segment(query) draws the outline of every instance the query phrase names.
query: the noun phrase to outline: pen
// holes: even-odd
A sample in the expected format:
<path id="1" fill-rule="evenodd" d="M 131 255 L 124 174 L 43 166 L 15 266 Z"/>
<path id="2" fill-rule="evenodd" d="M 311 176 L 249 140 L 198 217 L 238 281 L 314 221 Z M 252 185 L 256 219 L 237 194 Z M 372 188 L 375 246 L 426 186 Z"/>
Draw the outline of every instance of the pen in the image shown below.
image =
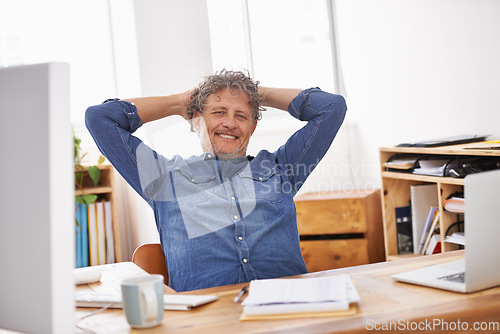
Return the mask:
<path id="1" fill-rule="evenodd" d="M 233 302 L 236 303 L 240 302 L 241 299 L 246 292 L 247 292 L 248 288 L 246 285 L 245 287 L 243 287 L 236 297 L 235 297 Z"/>

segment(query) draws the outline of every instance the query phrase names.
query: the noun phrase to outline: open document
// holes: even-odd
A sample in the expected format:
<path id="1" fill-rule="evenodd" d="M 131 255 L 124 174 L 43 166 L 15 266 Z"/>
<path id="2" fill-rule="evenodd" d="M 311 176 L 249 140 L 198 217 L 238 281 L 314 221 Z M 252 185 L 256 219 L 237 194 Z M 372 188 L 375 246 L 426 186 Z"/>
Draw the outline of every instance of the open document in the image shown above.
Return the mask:
<path id="1" fill-rule="evenodd" d="M 322 277 L 279 279 L 256 280 L 251 282 L 248 297 L 244 300 L 242 304 L 244 308 L 241 320 L 263 319 L 267 318 L 271 319 L 304 316 L 317 316 L 353 314 L 355 310 L 350 308 L 350 304 L 360 301 L 359 295 L 353 283 L 348 275 L 335 275 Z"/>

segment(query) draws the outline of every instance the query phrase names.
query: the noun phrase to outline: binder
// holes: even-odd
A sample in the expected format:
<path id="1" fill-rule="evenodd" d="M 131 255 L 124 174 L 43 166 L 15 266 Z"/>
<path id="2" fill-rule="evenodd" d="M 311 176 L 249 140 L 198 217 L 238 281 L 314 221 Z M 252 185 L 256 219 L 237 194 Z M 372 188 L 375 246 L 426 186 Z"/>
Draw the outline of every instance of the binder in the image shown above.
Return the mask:
<path id="1" fill-rule="evenodd" d="M 412 230 L 411 211 L 410 206 L 406 206 L 402 207 L 395 207 L 396 224 L 397 238 L 398 250 L 398 254 L 410 253 L 413 252 L 413 243 Z"/>

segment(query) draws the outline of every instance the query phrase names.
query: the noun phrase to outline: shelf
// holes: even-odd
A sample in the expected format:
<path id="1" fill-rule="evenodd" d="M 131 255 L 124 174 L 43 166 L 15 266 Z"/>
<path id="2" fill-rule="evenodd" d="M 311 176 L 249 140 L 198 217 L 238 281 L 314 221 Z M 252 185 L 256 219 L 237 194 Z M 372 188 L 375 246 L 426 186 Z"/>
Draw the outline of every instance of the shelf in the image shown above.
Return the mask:
<path id="1" fill-rule="evenodd" d="M 477 156 L 500 156 L 500 143 L 493 143 L 477 142 L 479 143 L 474 143 L 436 147 L 383 147 L 379 148 L 379 152 L 402 153 L 419 154 L 442 155 L 451 155 L 464 156 L 468 155 Z M 486 148 L 492 148 L 490 149 L 484 149 Z"/>
<path id="2" fill-rule="evenodd" d="M 85 187 L 84 189 L 80 190 L 75 190 L 75 195 L 79 195 L 94 194 L 98 195 L 101 194 L 111 193 L 113 190 L 111 186 L 96 186 L 94 187 Z"/>
<path id="3" fill-rule="evenodd" d="M 124 260 L 121 253 L 121 242 L 120 237 L 121 233 L 120 228 L 115 200 L 114 171 L 113 167 L 109 164 L 102 164 L 97 166 L 101 172 L 98 186 L 94 186 L 93 182 L 88 174 L 88 166 L 85 166 L 81 169 L 75 170 L 75 173 L 82 173 L 81 188 L 79 189 L 75 189 L 75 196 L 86 195 L 99 195 L 99 200 L 103 199 L 107 201 L 111 202 L 111 211 L 113 224 L 112 226 L 113 232 L 114 250 L 115 262 L 121 262 Z"/>
<path id="4" fill-rule="evenodd" d="M 405 180 L 417 181 L 433 183 L 453 184 L 454 185 L 464 185 L 464 179 L 459 178 L 445 177 L 431 176 L 415 174 L 410 173 L 392 172 L 382 171 L 381 174 L 382 178 L 387 178 Z"/>
<path id="5" fill-rule="evenodd" d="M 408 205 L 411 200 L 411 186 L 425 184 L 435 184 L 440 215 L 438 225 L 440 230 L 442 243 L 441 252 L 448 252 L 458 249 L 455 245 L 443 241 L 447 230 L 456 222 L 456 213 L 444 211 L 443 203 L 449 196 L 456 192 L 463 192 L 465 179 L 459 178 L 431 176 L 386 170 L 382 165 L 394 156 L 399 153 L 432 156 L 438 156 L 447 155 L 451 156 L 500 157 L 500 143 L 477 142 L 476 143 L 429 148 L 403 147 L 383 147 L 379 149 L 381 177 L 383 192 L 382 200 L 384 233 L 386 254 L 387 260 L 393 260 L 424 255 L 406 254 L 398 254 L 397 245 L 397 235 L 395 217 L 395 208 Z"/>

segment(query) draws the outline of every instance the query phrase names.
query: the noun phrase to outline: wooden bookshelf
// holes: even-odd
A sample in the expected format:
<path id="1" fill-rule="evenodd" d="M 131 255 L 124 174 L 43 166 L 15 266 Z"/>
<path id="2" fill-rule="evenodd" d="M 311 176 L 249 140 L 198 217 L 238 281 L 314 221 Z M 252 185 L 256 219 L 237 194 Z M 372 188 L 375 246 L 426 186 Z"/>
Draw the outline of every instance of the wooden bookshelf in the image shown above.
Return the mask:
<path id="1" fill-rule="evenodd" d="M 115 191 L 114 168 L 109 164 L 103 164 L 98 166 L 101 173 L 100 179 L 98 184 L 96 187 L 88 174 L 88 167 L 84 165 L 83 169 L 75 170 L 75 175 L 80 172 L 83 173 L 82 188 L 78 188 L 75 184 L 75 195 L 89 195 L 93 194 L 98 195 L 98 200 L 105 200 L 111 202 L 111 206 L 113 226 L 114 251 L 115 255 L 115 262 L 122 262 L 123 259 L 121 251 L 120 228 L 115 199 Z"/>
<path id="2" fill-rule="evenodd" d="M 439 205 L 439 225 L 441 237 L 441 252 L 446 252 L 458 249 L 457 245 L 444 242 L 445 234 L 448 229 L 457 219 L 457 214 L 445 211 L 442 203 L 454 192 L 463 192 L 464 178 L 443 177 L 412 174 L 411 172 L 387 171 L 383 164 L 397 154 L 414 154 L 429 157 L 437 156 L 452 157 L 500 157 L 500 143 L 477 142 L 476 143 L 429 148 L 397 147 L 383 147 L 379 149 L 382 187 L 382 205 L 386 258 L 390 260 L 418 256 L 411 254 L 398 254 L 395 215 L 395 208 L 410 204 L 411 185 L 435 184 Z"/>

